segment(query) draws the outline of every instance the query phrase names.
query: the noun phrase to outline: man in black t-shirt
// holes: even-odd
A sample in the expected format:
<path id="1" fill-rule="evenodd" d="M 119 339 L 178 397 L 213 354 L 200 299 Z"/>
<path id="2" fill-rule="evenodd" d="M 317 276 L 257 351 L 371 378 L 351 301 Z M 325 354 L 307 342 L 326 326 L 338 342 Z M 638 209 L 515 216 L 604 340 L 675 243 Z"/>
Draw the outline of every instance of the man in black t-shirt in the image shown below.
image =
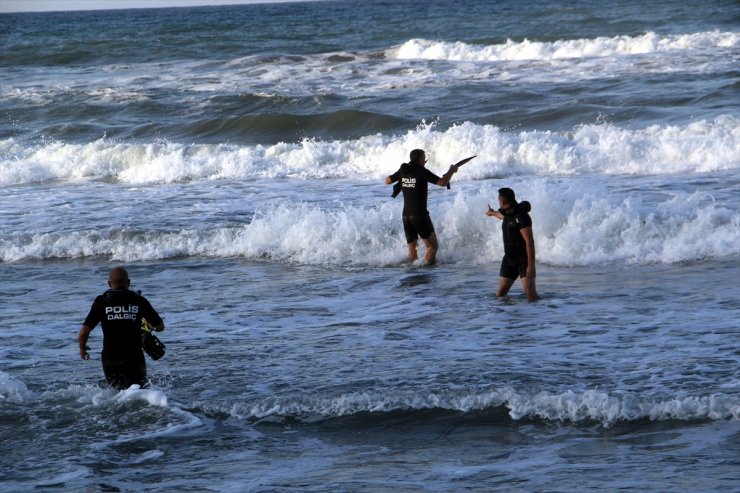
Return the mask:
<path id="1" fill-rule="evenodd" d="M 425 152 L 420 149 L 411 150 L 409 163 L 402 164 L 399 170 L 385 179 L 385 184 L 400 183 L 404 198 L 403 223 L 408 249 L 408 261 L 413 262 L 418 259 L 417 241 L 420 236 L 426 247 L 426 253 L 424 259 L 425 265 L 434 265 L 436 261 L 436 255 L 438 244 L 435 232 L 427 208 L 428 183 L 432 183 L 443 187 L 447 186 L 452 176 L 459 168 L 455 165 L 451 165 L 447 173 L 441 178 L 425 168 L 426 160 Z"/>
<path id="2" fill-rule="evenodd" d="M 536 271 L 535 266 L 535 250 L 531 218 L 528 213 L 531 205 L 525 201 L 517 203 L 513 189 L 502 187 L 499 191 L 499 201 L 500 209 L 494 211 L 489 204 L 487 215 L 503 220 L 502 227 L 504 247 L 504 257 L 501 263 L 499 285 L 496 295 L 498 297 L 505 296 L 508 292 L 517 278 L 520 277 L 526 295 L 529 300 L 539 300 L 535 284 Z"/>
<path id="3" fill-rule="evenodd" d="M 148 384 L 146 376 L 146 366 L 141 344 L 141 327 L 143 318 L 147 325 L 159 332 L 164 330 L 164 323 L 147 299 L 133 291 L 129 290 L 130 282 L 127 271 L 121 267 L 116 267 L 110 271 L 108 282 L 110 289 L 96 298 L 81 328 L 78 339 L 80 355 L 83 360 L 89 360 L 87 344 L 90 333 L 98 323 L 101 323 L 103 334 L 103 349 L 101 357 L 104 373 L 108 384 L 119 390 L 127 389 L 135 383 L 143 387 Z"/>

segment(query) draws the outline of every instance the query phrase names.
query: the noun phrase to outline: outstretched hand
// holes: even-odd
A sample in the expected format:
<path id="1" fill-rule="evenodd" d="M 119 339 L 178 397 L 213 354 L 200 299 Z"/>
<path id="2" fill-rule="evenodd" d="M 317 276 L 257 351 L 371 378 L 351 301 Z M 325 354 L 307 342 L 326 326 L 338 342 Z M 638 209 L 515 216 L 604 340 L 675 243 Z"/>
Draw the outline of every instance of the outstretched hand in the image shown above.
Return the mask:
<path id="1" fill-rule="evenodd" d="M 488 210 L 486 211 L 486 215 L 490 217 L 495 217 L 498 219 L 502 219 L 503 217 L 500 211 L 492 209 L 489 203 L 488 206 Z"/>

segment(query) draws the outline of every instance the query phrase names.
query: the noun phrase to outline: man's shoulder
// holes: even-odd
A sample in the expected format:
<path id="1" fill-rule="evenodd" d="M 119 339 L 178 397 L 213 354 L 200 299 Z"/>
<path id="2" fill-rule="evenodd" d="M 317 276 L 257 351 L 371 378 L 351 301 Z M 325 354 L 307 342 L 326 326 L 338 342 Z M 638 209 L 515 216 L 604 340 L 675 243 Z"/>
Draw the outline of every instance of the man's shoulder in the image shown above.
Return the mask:
<path id="1" fill-rule="evenodd" d="M 532 221 L 531 217 L 528 212 L 524 211 L 517 211 L 514 215 L 515 220 L 520 227 L 527 227 L 532 225 Z"/>
<path id="2" fill-rule="evenodd" d="M 101 300 L 99 301 L 105 302 L 138 301 L 143 300 L 148 302 L 144 296 L 143 297 L 139 291 L 134 291 L 127 289 L 111 289 L 96 298 L 96 301 Z"/>

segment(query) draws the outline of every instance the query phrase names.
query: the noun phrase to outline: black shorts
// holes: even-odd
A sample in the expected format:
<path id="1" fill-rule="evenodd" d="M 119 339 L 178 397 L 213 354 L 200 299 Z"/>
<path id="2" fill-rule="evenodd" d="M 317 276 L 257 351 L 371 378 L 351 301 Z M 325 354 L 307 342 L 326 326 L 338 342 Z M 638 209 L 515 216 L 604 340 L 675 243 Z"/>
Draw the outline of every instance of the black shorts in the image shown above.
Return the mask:
<path id="1" fill-rule="evenodd" d="M 526 257 L 518 259 L 510 259 L 504 256 L 500 269 L 500 277 L 517 280 L 517 277 L 526 277 L 526 271 L 528 266 L 528 262 Z"/>
<path id="2" fill-rule="evenodd" d="M 434 227 L 428 214 L 422 215 L 403 215 L 403 225 L 407 243 L 414 243 L 420 236 L 423 240 L 429 238 L 434 232 Z"/>

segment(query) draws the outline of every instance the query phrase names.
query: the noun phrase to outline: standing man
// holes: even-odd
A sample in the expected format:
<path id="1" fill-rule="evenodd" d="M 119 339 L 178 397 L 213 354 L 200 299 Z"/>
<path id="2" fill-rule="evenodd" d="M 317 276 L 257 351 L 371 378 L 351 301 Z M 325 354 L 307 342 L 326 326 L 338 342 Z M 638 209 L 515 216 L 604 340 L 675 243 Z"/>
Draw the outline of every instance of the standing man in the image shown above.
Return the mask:
<path id="1" fill-rule="evenodd" d="M 503 220 L 502 226 L 504 247 L 505 254 L 501 264 L 499 284 L 496 296 L 501 297 L 506 295 L 517 278 L 521 277 L 523 288 L 528 299 L 533 301 L 539 299 L 535 285 L 536 272 L 535 267 L 535 248 L 532 227 L 532 220 L 528 213 L 531 208 L 529 202 L 518 203 L 515 198 L 515 192 L 509 188 L 500 188 L 499 193 L 500 210 L 493 210 L 489 204 L 487 215 Z"/>
<path id="2" fill-rule="evenodd" d="M 103 343 L 102 360 L 103 370 L 108 384 L 119 390 L 127 389 L 135 383 L 143 387 L 147 385 L 146 365 L 141 344 L 141 332 L 142 319 L 145 319 L 145 323 L 159 332 L 164 330 L 164 323 L 147 299 L 130 289 L 130 281 L 127 271 L 122 267 L 116 267 L 110 271 L 108 282 L 110 289 L 96 298 L 79 332 L 79 345 L 80 357 L 84 360 L 89 360 L 87 342 L 90 333 L 100 321 L 103 332 Z"/>
<path id="3" fill-rule="evenodd" d="M 424 167 L 427 161 L 424 150 L 419 149 L 411 150 L 409 163 L 402 164 L 398 171 L 384 179 L 387 185 L 400 181 L 404 199 L 403 223 L 408 249 L 408 262 L 414 262 L 418 259 L 417 246 L 417 241 L 420 236 L 426 247 L 426 252 L 424 258 L 425 265 L 430 266 L 435 264 L 438 244 L 434 228 L 427 209 L 428 182 L 443 187 L 447 186 L 452 176 L 458 170 L 458 165 L 451 165 L 448 171 L 441 178 Z"/>

